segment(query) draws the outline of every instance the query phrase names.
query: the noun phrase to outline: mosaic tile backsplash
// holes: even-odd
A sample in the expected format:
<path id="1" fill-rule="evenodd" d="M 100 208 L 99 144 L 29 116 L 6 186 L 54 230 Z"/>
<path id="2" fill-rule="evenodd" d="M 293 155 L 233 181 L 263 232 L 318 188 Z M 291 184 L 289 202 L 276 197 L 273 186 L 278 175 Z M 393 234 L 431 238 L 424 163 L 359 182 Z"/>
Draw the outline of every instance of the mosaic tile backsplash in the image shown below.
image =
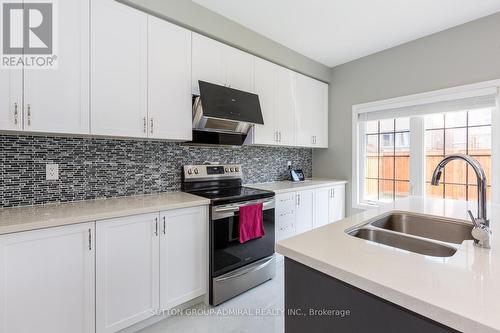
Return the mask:
<path id="1" fill-rule="evenodd" d="M 134 195 L 158 193 L 181 190 L 181 166 L 188 164 L 201 164 L 206 161 L 213 161 L 221 163 L 242 163 L 244 172 L 244 183 L 254 183 L 288 179 L 287 161 L 292 161 L 292 168 L 302 168 L 308 178 L 312 175 L 312 150 L 305 148 L 264 147 L 248 146 L 231 148 L 194 146 L 158 141 L 88 138 L 0 135 L 0 173 L 1 177 L 0 190 L 0 203 L 2 207 L 28 205 Z M 59 180 L 45 181 L 45 167 L 47 163 L 59 163 Z"/>

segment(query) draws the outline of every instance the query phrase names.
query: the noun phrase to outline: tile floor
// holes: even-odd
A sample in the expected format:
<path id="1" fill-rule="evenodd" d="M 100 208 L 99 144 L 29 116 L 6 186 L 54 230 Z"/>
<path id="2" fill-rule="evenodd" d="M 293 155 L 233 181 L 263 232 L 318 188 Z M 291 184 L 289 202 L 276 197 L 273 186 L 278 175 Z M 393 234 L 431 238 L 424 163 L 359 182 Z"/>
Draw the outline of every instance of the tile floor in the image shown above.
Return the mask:
<path id="1" fill-rule="evenodd" d="M 189 309 L 189 312 L 195 310 L 202 314 L 196 315 L 187 315 L 187 311 L 182 315 L 173 316 L 145 329 L 141 330 L 140 333 L 223 333 L 237 332 L 242 333 L 248 332 L 269 333 L 280 333 L 284 332 L 283 312 L 284 296 L 284 269 L 283 260 L 277 264 L 276 277 L 272 280 L 265 283 L 247 292 L 216 307 L 212 307 L 201 304 Z M 213 313 L 207 314 L 210 310 L 217 313 Z"/>

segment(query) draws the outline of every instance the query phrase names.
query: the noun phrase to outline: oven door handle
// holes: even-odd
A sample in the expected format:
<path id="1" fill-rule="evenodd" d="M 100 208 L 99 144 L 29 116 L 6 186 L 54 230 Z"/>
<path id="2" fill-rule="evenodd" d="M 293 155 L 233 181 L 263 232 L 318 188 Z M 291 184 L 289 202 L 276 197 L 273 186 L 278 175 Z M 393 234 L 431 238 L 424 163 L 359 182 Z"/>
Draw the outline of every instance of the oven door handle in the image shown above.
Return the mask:
<path id="1" fill-rule="evenodd" d="M 235 274 L 227 275 L 223 277 L 214 279 L 216 282 L 220 282 L 224 281 L 229 280 L 243 276 L 262 269 L 269 265 L 270 264 L 274 261 L 274 256 L 269 259 L 263 263 L 257 266 L 249 268 Z"/>
<path id="2" fill-rule="evenodd" d="M 220 213 L 235 212 L 239 211 L 239 208 L 242 207 L 249 205 L 261 203 L 263 204 L 263 210 L 274 208 L 275 201 L 274 200 L 262 201 L 251 201 L 240 204 L 227 207 L 215 208 L 214 207 L 214 212 L 216 213 Z"/>

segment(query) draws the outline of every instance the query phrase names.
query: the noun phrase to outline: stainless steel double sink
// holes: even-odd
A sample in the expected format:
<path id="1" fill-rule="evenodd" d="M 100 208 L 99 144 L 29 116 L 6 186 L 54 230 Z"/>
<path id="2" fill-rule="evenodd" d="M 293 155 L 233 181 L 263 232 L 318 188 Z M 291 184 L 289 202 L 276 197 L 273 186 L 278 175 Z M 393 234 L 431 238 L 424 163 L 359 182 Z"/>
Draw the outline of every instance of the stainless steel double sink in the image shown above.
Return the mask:
<path id="1" fill-rule="evenodd" d="M 463 221 L 447 219 L 431 216 L 399 212 L 392 212 L 383 215 L 362 225 L 347 229 L 345 232 L 352 236 L 377 243 L 429 256 L 442 257 L 450 257 L 455 254 L 460 244 L 465 240 L 472 240 L 473 238 L 471 233 L 473 226 Z"/>

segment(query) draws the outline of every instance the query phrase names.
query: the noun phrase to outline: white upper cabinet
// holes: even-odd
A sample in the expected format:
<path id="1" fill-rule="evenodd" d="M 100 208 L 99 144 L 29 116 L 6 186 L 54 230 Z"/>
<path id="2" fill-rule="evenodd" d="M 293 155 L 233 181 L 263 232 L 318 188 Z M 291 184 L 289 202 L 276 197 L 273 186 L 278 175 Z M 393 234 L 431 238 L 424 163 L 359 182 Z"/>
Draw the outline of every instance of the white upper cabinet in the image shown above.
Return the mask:
<path id="1" fill-rule="evenodd" d="M 0 236 L 0 333 L 37 332 L 64 333 L 95 333 L 95 268 L 94 223 L 84 223 L 82 224 L 18 233 Z"/>
<path id="2" fill-rule="evenodd" d="M 191 78 L 191 32 L 187 30 L 155 17 L 149 16 L 148 21 L 149 25 L 148 30 L 148 137 L 184 141 L 192 140 Z"/>
<path id="3" fill-rule="evenodd" d="M 167 310 L 200 296 L 206 293 L 206 289 L 208 277 L 207 272 L 208 253 L 207 208 L 203 206 L 169 211 L 161 213 L 160 268 L 160 309 Z"/>
<path id="4" fill-rule="evenodd" d="M 295 114 L 296 138 L 296 144 L 299 146 L 319 148 L 326 148 L 328 145 L 328 85 L 319 81 L 300 74 L 296 74 L 297 78 L 296 83 L 296 110 Z"/>
<path id="5" fill-rule="evenodd" d="M 90 134 L 89 124 L 90 120 L 89 102 L 89 50 L 90 0 L 65 0 L 58 2 L 58 46 L 57 50 L 58 68 L 45 70 L 25 68 L 24 73 L 24 129 L 28 131 L 79 134 Z M 107 25 L 108 29 L 112 27 L 108 21 Z"/>
<path id="6" fill-rule="evenodd" d="M 0 130 L 23 130 L 22 97 L 23 93 L 22 80 L 22 70 L 20 69 L 13 70 L 1 69 L 0 72 Z"/>
<path id="7" fill-rule="evenodd" d="M 264 125 L 255 125 L 252 134 L 252 139 L 254 144 L 268 144 L 273 145 L 278 144 L 278 109 L 277 107 L 278 101 L 276 94 L 277 86 L 277 65 L 259 58 L 255 58 L 255 92 L 259 97 L 260 104 L 263 116 Z"/>
<path id="8" fill-rule="evenodd" d="M 314 143 L 313 147 L 322 148 L 328 148 L 328 117 L 329 85 L 320 81 L 313 80 L 312 85 L 313 83 L 314 107 L 313 111 L 314 113 L 314 119 L 315 121 L 313 126 L 314 130 Z"/>
<path id="9" fill-rule="evenodd" d="M 223 63 L 223 57 L 224 45 L 216 41 L 193 32 L 192 37 L 192 93 L 195 95 L 199 95 L 199 88 L 198 81 L 200 80 L 220 85 L 226 85 L 225 66 Z"/>
<path id="10" fill-rule="evenodd" d="M 97 222 L 96 291 L 96 321 L 97 333 L 107 333 L 116 332 L 127 327 L 153 316 L 159 305 L 159 213 L 152 213 L 101 221 Z"/>
<path id="11" fill-rule="evenodd" d="M 148 15 L 142 12 L 113 0 L 92 0 L 91 27 L 91 134 L 134 137 L 146 137 L 148 129 L 147 108 L 147 73 L 148 69 L 147 62 Z"/>
<path id="12" fill-rule="evenodd" d="M 295 73 L 287 69 L 277 65 L 277 89 L 276 94 L 278 110 L 277 117 L 278 115 L 278 140 L 280 145 L 292 146 L 296 143 L 295 121 L 294 115 L 295 113 L 295 103 L 296 80 Z"/>
<path id="13" fill-rule="evenodd" d="M 226 85 L 232 88 L 248 92 L 254 92 L 254 56 L 252 55 L 229 46 L 223 46 L 223 63 L 225 66 Z"/>
<path id="14" fill-rule="evenodd" d="M 250 92 L 254 92 L 254 56 L 236 49 L 214 40 L 195 33 L 193 33 L 192 42 L 192 93 L 199 96 L 199 88 L 198 81 L 200 80 L 241 90 Z"/>
<path id="15" fill-rule="evenodd" d="M 253 144 L 284 145 L 291 146 L 295 143 L 294 123 L 295 99 L 294 93 L 295 89 L 295 76 L 293 72 L 275 64 L 259 58 L 255 58 L 255 93 L 258 94 L 264 119 L 264 125 L 255 125 L 252 135 L 251 140 Z"/>

